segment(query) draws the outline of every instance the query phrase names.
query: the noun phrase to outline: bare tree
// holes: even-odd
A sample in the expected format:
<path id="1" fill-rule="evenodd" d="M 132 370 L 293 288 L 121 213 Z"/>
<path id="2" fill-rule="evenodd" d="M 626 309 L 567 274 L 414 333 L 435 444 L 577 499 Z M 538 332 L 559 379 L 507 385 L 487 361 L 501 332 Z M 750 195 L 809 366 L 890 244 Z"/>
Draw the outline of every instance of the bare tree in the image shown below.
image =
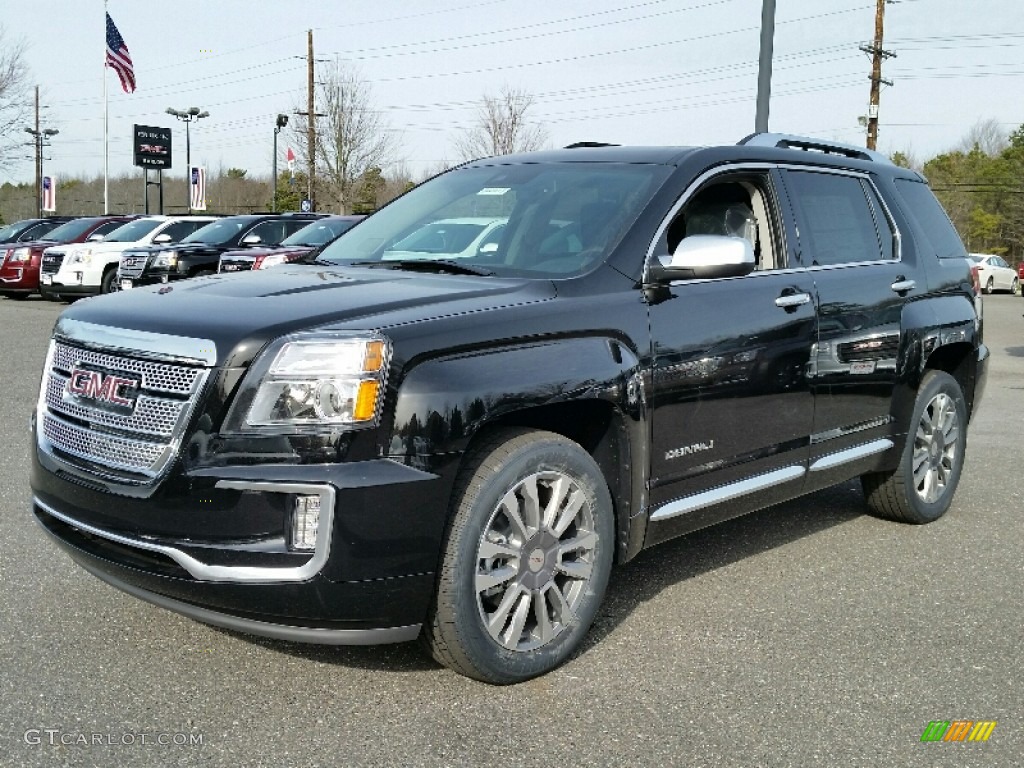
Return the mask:
<path id="1" fill-rule="evenodd" d="M 25 47 L 23 41 L 12 41 L 6 36 L 4 28 L 0 25 L 0 164 L 9 167 L 11 163 L 6 159 L 12 148 L 22 142 L 20 124 L 28 115 L 28 104 L 27 87 L 28 71 L 24 61 Z"/>
<path id="2" fill-rule="evenodd" d="M 966 154 L 970 153 L 975 147 L 986 155 L 993 157 L 998 155 L 1009 146 L 1008 133 L 995 118 L 980 119 L 968 131 L 961 140 L 956 149 Z"/>
<path id="3" fill-rule="evenodd" d="M 371 86 L 353 70 L 337 64 L 325 77 L 318 87 L 316 109 L 322 116 L 317 122 L 316 150 L 317 194 L 324 204 L 320 208 L 330 207 L 341 213 L 350 213 L 358 194 L 360 185 L 370 169 L 386 167 L 395 160 L 396 142 L 380 112 L 373 107 Z M 308 167 L 309 161 L 306 143 L 307 117 L 301 116 L 292 124 L 295 143 L 302 149 L 298 152 Z"/>
<path id="4" fill-rule="evenodd" d="M 478 107 L 476 122 L 467 128 L 454 141 L 455 150 L 464 161 L 487 156 L 509 154 L 540 149 L 547 140 L 547 132 L 543 125 L 528 121 L 528 113 L 534 105 L 534 96 L 521 89 L 515 89 L 505 85 L 497 96 L 484 95 Z"/>

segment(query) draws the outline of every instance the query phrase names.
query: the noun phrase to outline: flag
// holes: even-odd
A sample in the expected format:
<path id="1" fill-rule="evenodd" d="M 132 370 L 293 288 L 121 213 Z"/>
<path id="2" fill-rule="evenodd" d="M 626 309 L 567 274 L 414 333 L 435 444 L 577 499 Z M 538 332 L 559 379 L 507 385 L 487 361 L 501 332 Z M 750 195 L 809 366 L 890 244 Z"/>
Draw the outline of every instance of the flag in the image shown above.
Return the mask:
<path id="1" fill-rule="evenodd" d="M 127 93 L 133 93 L 136 87 L 132 61 L 128 50 L 109 13 L 106 16 L 106 64 L 115 70 L 120 79 L 123 90 Z"/>
<path id="2" fill-rule="evenodd" d="M 42 176 L 42 203 L 41 207 L 43 211 L 52 212 L 56 212 L 56 180 L 54 176 L 50 175 Z"/>
<path id="3" fill-rule="evenodd" d="M 190 206 L 192 210 L 206 210 L 205 168 L 194 166 L 190 168 Z"/>
<path id="4" fill-rule="evenodd" d="M 287 149 L 286 158 L 289 172 L 290 176 L 293 175 L 294 170 L 294 166 L 296 157 L 292 149 L 290 147 Z"/>

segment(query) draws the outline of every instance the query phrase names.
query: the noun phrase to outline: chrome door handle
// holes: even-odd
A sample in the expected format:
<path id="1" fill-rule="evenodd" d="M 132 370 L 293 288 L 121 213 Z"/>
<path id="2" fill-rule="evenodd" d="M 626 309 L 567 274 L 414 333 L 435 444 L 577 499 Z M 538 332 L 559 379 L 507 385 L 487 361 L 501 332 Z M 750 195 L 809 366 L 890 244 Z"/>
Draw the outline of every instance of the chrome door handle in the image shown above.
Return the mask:
<path id="1" fill-rule="evenodd" d="M 902 279 L 902 278 L 891 284 L 891 290 L 897 293 L 905 293 L 913 290 L 916 286 L 916 282 L 913 280 Z"/>
<path id="2" fill-rule="evenodd" d="M 775 300 L 775 306 L 782 308 L 791 308 L 810 303 L 811 299 L 810 295 L 806 293 L 794 293 L 780 296 Z"/>

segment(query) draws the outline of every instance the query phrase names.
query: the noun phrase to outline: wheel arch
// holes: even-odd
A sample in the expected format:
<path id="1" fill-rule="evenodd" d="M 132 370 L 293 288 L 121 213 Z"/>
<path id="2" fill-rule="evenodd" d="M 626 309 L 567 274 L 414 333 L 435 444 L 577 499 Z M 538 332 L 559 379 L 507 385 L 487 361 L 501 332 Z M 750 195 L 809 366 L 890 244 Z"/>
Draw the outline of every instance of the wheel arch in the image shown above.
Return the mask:
<path id="1" fill-rule="evenodd" d="M 395 396 L 394 419 L 384 450 L 388 455 L 448 466 L 457 474 L 471 450 L 499 428 L 516 427 L 555 432 L 577 443 L 598 462 L 612 497 L 616 522 L 617 560 L 629 559 L 629 524 L 644 473 L 634 469 L 635 457 L 647 455 L 636 447 L 643 444 L 647 421 L 635 381 L 639 378 L 639 358 L 620 340 L 595 336 L 581 338 L 554 339 L 432 359 L 414 366 L 404 374 Z"/>

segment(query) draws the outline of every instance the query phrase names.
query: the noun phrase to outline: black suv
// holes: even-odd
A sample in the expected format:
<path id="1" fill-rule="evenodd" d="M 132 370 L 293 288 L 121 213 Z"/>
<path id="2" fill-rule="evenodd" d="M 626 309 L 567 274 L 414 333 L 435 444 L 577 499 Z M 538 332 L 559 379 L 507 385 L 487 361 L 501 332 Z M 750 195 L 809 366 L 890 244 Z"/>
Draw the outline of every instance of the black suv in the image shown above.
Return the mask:
<path id="1" fill-rule="evenodd" d="M 578 648 L 601 603 L 613 562 L 625 563 L 651 544 L 859 476 L 869 511 L 911 524 L 932 522 L 949 509 L 963 468 L 969 420 L 983 391 L 987 361 L 979 302 L 960 240 L 922 176 L 863 149 L 760 133 L 734 146 L 703 148 L 587 147 L 477 160 L 412 189 L 324 249 L 313 263 L 116 294 L 69 307 L 56 325 L 33 423 L 33 506 L 41 526 L 86 570 L 120 589 L 193 618 L 239 631 L 315 643 L 383 643 L 424 638 L 436 659 L 473 678 L 505 684 L 545 673 Z M 452 259 L 456 223 L 469 216 L 506 219 L 501 239 Z M 411 255 L 394 244 L 438 220 L 436 252 Z"/>
<path id="2" fill-rule="evenodd" d="M 314 220 L 321 218 L 323 214 L 286 213 L 241 215 L 228 217 L 212 222 L 175 244 L 137 248 L 125 251 L 118 267 L 116 283 L 121 290 L 140 286 L 211 274 L 217 272 L 220 255 L 227 251 L 240 248 L 275 245 Z"/>

